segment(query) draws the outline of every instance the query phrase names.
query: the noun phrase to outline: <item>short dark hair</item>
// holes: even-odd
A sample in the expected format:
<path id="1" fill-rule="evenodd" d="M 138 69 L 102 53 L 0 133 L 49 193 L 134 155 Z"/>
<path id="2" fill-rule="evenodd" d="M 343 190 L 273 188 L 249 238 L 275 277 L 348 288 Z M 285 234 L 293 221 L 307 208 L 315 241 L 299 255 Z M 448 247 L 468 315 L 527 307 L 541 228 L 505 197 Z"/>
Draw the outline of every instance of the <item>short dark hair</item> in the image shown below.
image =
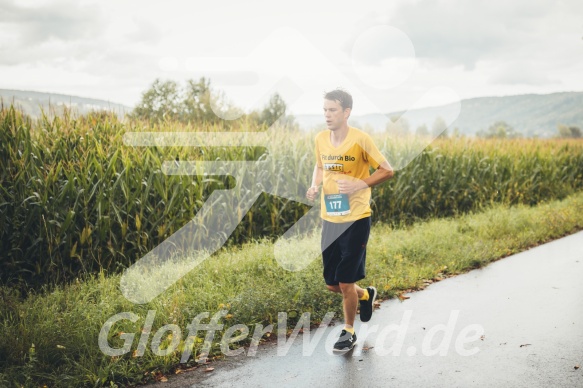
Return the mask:
<path id="1" fill-rule="evenodd" d="M 351 95 L 347 92 L 341 89 L 337 89 L 326 93 L 324 96 L 325 99 L 333 101 L 338 101 L 344 110 L 348 108 L 352 109 L 353 104 L 353 100 Z"/>

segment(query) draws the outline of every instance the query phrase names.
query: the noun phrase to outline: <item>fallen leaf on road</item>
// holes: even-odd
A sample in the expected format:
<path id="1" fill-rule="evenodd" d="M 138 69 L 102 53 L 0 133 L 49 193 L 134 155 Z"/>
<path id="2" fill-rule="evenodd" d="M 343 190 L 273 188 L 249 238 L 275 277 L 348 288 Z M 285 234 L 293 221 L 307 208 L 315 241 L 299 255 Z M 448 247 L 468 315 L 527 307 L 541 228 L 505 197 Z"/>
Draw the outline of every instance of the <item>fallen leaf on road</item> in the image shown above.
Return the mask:
<path id="1" fill-rule="evenodd" d="M 214 369 L 214 367 L 209 367 L 205 369 L 205 372 L 212 372 Z"/>
<path id="2" fill-rule="evenodd" d="M 479 338 L 483 341 L 485 339 L 485 335 L 483 335 Z"/>
<path id="3" fill-rule="evenodd" d="M 363 347 L 362 349 L 363 351 L 367 351 L 374 348 L 374 346 L 370 346 L 372 347 Z"/>
<path id="4" fill-rule="evenodd" d="M 162 382 L 166 382 L 168 381 L 167 377 L 163 376 L 162 376 L 159 381 Z"/>
<path id="5" fill-rule="evenodd" d="M 580 365 L 575 365 L 574 368 L 576 370 L 580 368 Z"/>
<path id="6" fill-rule="evenodd" d="M 398 297 L 401 301 L 406 300 L 404 299 L 409 299 L 410 297 L 403 294 L 399 294 Z"/>
<path id="7" fill-rule="evenodd" d="M 521 344 L 520 347 L 525 347 L 530 345 L 532 344 Z"/>

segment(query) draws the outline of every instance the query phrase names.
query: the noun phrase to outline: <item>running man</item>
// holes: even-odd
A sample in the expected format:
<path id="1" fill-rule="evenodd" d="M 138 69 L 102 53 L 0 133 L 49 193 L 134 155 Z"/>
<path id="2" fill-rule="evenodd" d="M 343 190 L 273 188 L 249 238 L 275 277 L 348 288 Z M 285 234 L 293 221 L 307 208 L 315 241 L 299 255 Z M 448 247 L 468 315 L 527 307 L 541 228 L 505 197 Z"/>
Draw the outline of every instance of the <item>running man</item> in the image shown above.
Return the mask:
<path id="1" fill-rule="evenodd" d="M 321 199 L 323 274 L 328 290 L 342 294 L 345 325 L 333 349 L 335 353 L 344 353 L 352 349 L 356 343 L 357 338 L 353 327 L 358 303 L 360 303 L 360 320 L 367 323 L 371 318 L 377 293 L 376 287 L 361 288 L 355 283 L 365 278 L 366 246 L 371 228 L 371 210 L 370 206 L 371 188 L 393 177 L 393 169 L 380 152 L 368 134 L 348 125 L 347 121 L 352 109 L 352 96 L 343 90 L 335 90 L 324 94 L 324 113 L 328 130 L 324 130 L 316 136 L 315 145 L 316 163 L 312 178 L 312 183 L 306 194 L 307 199 L 316 200 L 320 184 L 323 184 Z M 371 176 L 369 170 L 371 165 L 376 170 Z"/>

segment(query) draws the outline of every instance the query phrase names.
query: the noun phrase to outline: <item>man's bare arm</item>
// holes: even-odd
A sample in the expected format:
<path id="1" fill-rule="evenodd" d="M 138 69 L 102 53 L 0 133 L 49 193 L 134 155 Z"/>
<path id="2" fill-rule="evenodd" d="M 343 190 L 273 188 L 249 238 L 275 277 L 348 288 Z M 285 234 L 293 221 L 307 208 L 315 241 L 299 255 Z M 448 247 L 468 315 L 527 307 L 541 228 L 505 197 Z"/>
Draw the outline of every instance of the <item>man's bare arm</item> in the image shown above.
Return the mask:
<path id="1" fill-rule="evenodd" d="M 380 164 L 378 169 L 369 177 L 362 180 L 369 186 L 367 187 L 372 187 L 377 185 L 393 177 L 394 175 L 394 171 L 388 162 L 384 160 L 384 162 Z"/>
<path id="2" fill-rule="evenodd" d="M 323 169 L 316 164 L 314 168 L 312 179 L 312 183 L 311 186 L 318 186 L 322 183 L 323 177 Z"/>
<path id="3" fill-rule="evenodd" d="M 320 184 L 322 183 L 323 177 L 323 169 L 316 164 L 314 168 L 312 179 L 312 183 L 306 194 L 306 197 L 311 200 L 315 199 L 318 193 L 318 189 Z"/>
<path id="4" fill-rule="evenodd" d="M 375 186 L 389 179 L 394 176 L 394 171 L 388 162 L 384 160 L 384 162 L 380 164 L 378 169 L 369 177 L 362 180 L 352 180 L 352 181 L 343 179 L 337 181 L 340 193 L 351 194 L 359 190 L 360 190 Z"/>

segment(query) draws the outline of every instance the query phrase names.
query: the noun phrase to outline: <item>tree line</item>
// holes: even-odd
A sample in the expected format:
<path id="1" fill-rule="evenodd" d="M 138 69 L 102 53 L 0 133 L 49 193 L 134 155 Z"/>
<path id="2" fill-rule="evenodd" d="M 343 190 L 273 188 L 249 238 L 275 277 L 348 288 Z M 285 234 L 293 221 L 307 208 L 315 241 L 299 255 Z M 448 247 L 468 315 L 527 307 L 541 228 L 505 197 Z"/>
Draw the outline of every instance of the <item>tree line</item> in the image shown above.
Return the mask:
<path id="1" fill-rule="evenodd" d="M 242 120 L 247 123 L 267 127 L 277 123 L 289 129 L 297 129 L 297 125 L 292 115 L 287 114 L 287 105 L 279 93 L 274 93 L 262 110 L 257 110 L 247 113 L 227 100 L 224 93 L 211 88 L 211 80 L 201 76 L 199 80 L 188 79 L 183 86 L 173 80 L 166 80 L 156 79 L 148 89 L 143 93 L 140 101 L 129 115 L 133 118 L 145 120 L 156 123 L 164 121 L 170 121 L 186 123 L 195 123 L 218 124 L 228 129 L 232 123 Z M 237 120 L 224 120 L 230 117 L 237 117 Z"/>

